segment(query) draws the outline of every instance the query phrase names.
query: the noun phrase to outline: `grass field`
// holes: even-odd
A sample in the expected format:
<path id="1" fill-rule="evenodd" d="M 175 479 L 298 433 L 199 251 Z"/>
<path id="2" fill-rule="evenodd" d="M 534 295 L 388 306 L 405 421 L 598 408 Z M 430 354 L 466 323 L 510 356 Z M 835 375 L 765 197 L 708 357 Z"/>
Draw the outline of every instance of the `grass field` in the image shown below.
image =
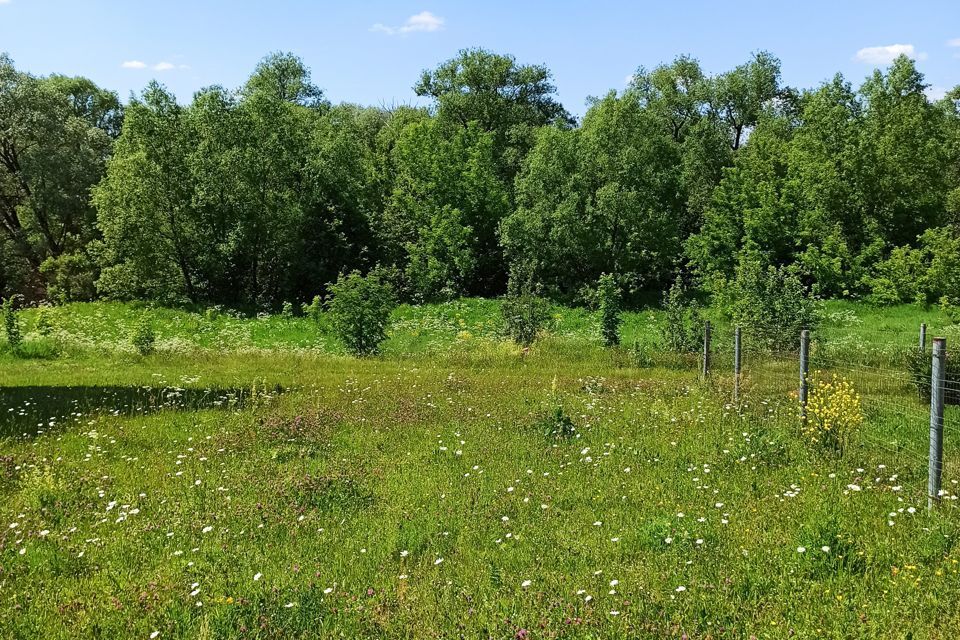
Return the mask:
<path id="1" fill-rule="evenodd" d="M 323 322 L 283 317 L 244 318 L 103 303 L 55 308 L 39 327 L 35 309 L 24 314 L 34 359 L 0 356 L 0 638 L 277 638 L 283 637 L 462 638 L 954 638 L 960 630 L 960 512 L 957 508 L 960 414 L 948 412 L 944 501 L 935 513 L 926 513 L 926 409 L 900 370 L 850 360 L 850 354 L 914 344 L 920 321 L 956 342 L 960 335 L 938 312 L 909 307 L 880 310 L 845 302 L 826 305 L 822 364 L 848 376 L 862 394 L 866 420 L 842 456 L 809 446 L 796 419 L 795 360 L 747 355 L 742 403 L 732 404 L 724 354 L 709 382 L 697 380 L 696 363 L 636 356 L 656 349 L 660 312 L 628 313 L 622 350 L 604 350 L 589 312 L 557 308 L 550 335 L 525 354 L 500 338 L 496 301 L 469 300 L 430 307 L 400 307 L 382 357 L 360 360 L 343 355 Z M 144 312 L 154 317 L 159 352 L 142 358 L 132 348 L 128 334 Z M 722 354 L 728 330 L 717 318 L 718 351 Z"/>

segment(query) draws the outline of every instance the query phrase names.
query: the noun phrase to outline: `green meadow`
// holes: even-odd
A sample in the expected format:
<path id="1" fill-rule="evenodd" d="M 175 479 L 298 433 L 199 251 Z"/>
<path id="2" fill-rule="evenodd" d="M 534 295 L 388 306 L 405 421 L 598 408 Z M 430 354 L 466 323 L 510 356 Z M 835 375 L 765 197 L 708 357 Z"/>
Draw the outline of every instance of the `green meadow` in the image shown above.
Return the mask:
<path id="1" fill-rule="evenodd" d="M 926 511 L 928 411 L 895 354 L 916 345 L 919 323 L 960 346 L 960 330 L 935 309 L 827 303 L 815 338 L 813 366 L 849 379 L 861 396 L 864 419 L 841 454 L 812 446 L 799 427 L 795 354 L 764 355 L 747 348 L 740 398 L 733 402 L 729 327 L 715 317 L 713 374 L 701 380 L 696 357 L 668 356 L 658 346 L 663 315 L 657 309 L 625 314 L 622 348 L 604 349 L 592 313 L 555 306 L 547 335 L 525 352 L 501 337 L 498 301 L 467 299 L 446 304 L 398 307 L 381 356 L 359 359 L 344 354 L 323 318 L 238 315 L 216 310 L 188 311 L 109 303 L 75 304 L 23 313 L 25 344 L 18 356 L 0 341 L 0 638 L 953 638 L 960 627 L 960 512 L 958 505 L 960 411 L 947 412 L 944 494 L 937 510 Z M 130 343 L 131 331 L 146 314 L 156 330 L 156 353 L 141 357 Z"/>

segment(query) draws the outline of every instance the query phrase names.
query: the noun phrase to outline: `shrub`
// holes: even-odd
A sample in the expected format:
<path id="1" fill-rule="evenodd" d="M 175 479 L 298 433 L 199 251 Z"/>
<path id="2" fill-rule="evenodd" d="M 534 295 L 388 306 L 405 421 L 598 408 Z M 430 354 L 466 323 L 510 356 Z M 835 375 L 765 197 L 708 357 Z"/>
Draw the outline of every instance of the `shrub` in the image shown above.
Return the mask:
<path id="1" fill-rule="evenodd" d="M 354 271 L 347 275 L 341 274 L 336 283 L 331 284 L 327 303 L 333 330 L 348 350 L 354 355 L 363 356 L 377 353 L 381 344 L 385 339 L 390 315 L 396 304 L 393 287 L 384 281 L 378 271 L 374 271 L 365 276 L 358 271 Z"/>
<path id="2" fill-rule="evenodd" d="M 771 350 L 797 349 L 802 329 L 814 329 L 818 320 L 818 308 L 815 300 L 799 278 L 794 268 L 785 267 L 763 266 L 757 259 L 746 259 L 738 266 L 735 279 L 724 293 L 723 305 L 734 323 L 742 327 L 756 346 Z"/>
<path id="3" fill-rule="evenodd" d="M 49 336 L 53 331 L 52 308 L 48 306 L 40 306 L 37 311 L 34 327 L 37 332 L 42 336 Z"/>
<path id="4" fill-rule="evenodd" d="M 678 277 L 664 298 L 665 323 L 661 326 L 661 337 L 665 347 L 673 352 L 686 353 L 697 351 L 700 347 L 705 323 L 701 311 L 700 305 L 683 286 L 682 281 Z"/>
<path id="5" fill-rule="evenodd" d="M 290 319 L 294 317 L 294 305 L 288 301 L 283 302 L 280 315 L 284 318 Z"/>
<path id="6" fill-rule="evenodd" d="M 619 286 L 611 274 L 604 274 L 599 277 L 596 297 L 597 296 L 601 333 L 604 344 L 609 347 L 619 345 L 620 341 L 619 329 L 623 321 L 621 314 L 622 295 Z"/>
<path id="7" fill-rule="evenodd" d="M 960 233 L 949 227 L 930 228 L 918 237 L 918 247 L 905 246 L 893 248 L 888 258 L 876 264 L 872 274 L 864 279 L 871 292 L 867 299 L 877 304 L 916 303 L 934 303 L 944 298 L 948 300 L 960 296 Z"/>
<path id="8" fill-rule="evenodd" d="M 320 295 L 315 295 L 310 304 L 303 304 L 302 308 L 303 314 L 318 324 L 321 322 L 323 315 L 323 301 Z"/>
<path id="9" fill-rule="evenodd" d="M 504 332 L 516 343 L 525 347 L 532 345 L 546 326 L 549 319 L 550 307 L 549 301 L 539 295 L 540 288 L 533 278 L 533 268 L 531 264 L 521 263 L 513 267 L 508 284 L 508 292 L 501 305 Z"/>
<path id="10" fill-rule="evenodd" d="M 929 402 L 931 393 L 932 357 L 930 350 L 910 349 L 906 358 L 910 377 L 922 401 Z M 960 359 L 954 358 L 948 353 L 945 363 L 945 380 L 944 399 L 946 405 L 960 405 Z"/>
<path id="11" fill-rule="evenodd" d="M 19 349 L 22 343 L 22 333 L 20 323 L 19 313 L 17 307 L 22 300 L 22 296 L 15 294 L 5 299 L 1 306 L 4 319 L 4 328 L 8 344 L 11 350 L 16 351 Z"/>
<path id="12" fill-rule="evenodd" d="M 806 410 L 806 419 L 802 427 L 804 435 L 811 444 L 842 454 L 850 435 L 864 423 L 864 417 L 860 397 L 849 380 L 834 374 L 827 380 L 818 373 L 810 378 L 810 390 Z"/>
<path id="13" fill-rule="evenodd" d="M 152 354 L 155 349 L 156 336 L 150 319 L 146 317 L 142 317 L 135 327 L 131 337 L 131 341 L 134 347 L 141 356 L 146 356 Z"/>
<path id="14" fill-rule="evenodd" d="M 549 410 L 540 415 L 536 422 L 536 427 L 546 436 L 551 439 L 569 439 L 575 437 L 577 433 L 576 425 L 572 419 L 565 411 L 562 405 L 556 404 Z"/>
<path id="15" fill-rule="evenodd" d="M 47 293 L 49 297 L 62 304 L 75 301 L 84 301 L 93 300 L 96 296 L 96 288 L 97 270 L 93 261 L 87 253 L 82 251 L 71 253 L 65 253 L 56 258 L 52 257 L 47 258 L 40 266 L 40 272 L 47 282 Z"/>

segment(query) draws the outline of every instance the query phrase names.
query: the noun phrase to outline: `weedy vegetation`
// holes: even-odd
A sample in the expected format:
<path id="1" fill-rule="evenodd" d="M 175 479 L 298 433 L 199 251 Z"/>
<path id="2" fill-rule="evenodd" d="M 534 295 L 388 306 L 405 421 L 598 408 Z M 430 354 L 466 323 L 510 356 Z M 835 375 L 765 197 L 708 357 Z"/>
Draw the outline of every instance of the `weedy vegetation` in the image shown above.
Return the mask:
<path id="1" fill-rule="evenodd" d="M 941 507 L 925 512 L 926 412 L 904 362 L 894 382 L 826 370 L 814 377 L 806 423 L 797 418 L 795 359 L 748 360 L 740 407 L 729 405 L 729 373 L 718 370 L 710 383 L 698 382 L 696 367 L 677 366 L 661 343 L 667 312 L 622 312 L 622 340 L 645 349 L 650 360 L 638 367 L 629 349 L 604 346 L 598 314 L 558 306 L 527 351 L 503 337 L 498 301 L 468 300 L 393 309 L 384 327 L 379 358 L 353 358 L 339 332 L 335 294 L 331 308 L 293 317 L 178 311 L 121 304 L 80 304 L 20 311 L 24 342 L 55 340 L 60 351 L 52 360 L 27 359 L 0 342 L 0 494 L 0 636 L 12 638 L 139 637 L 461 637 L 528 638 L 632 637 L 747 638 L 947 637 L 960 623 L 958 457 L 947 452 Z M 850 339 L 862 320 L 912 342 L 917 321 L 955 332 L 936 308 L 896 307 L 888 311 L 828 302 L 820 331 L 826 345 L 870 344 L 871 332 Z M 148 317 L 155 332 L 154 352 L 144 354 L 128 337 Z M 351 295 L 371 284 L 349 279 Z M 948 426 L 960 418 L 950 406 Z"/>

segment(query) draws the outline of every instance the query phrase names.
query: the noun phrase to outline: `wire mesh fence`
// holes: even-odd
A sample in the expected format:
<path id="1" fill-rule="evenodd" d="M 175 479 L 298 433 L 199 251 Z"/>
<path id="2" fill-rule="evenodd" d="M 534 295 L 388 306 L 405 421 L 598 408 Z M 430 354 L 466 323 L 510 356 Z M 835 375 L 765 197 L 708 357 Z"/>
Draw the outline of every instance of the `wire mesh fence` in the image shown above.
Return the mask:
<path id="1" fill-rule="evenodd" d="M 709 376 L 712 384 L 743 410 L 763 413 L 769 421 L 802 429 L 806 421 L 820 418 L 805 416 L 804 385 L 811 403 L 823 401 L 819 395 L 841 384 L 854 391 L 862 420 L 844 445 L 859 460 L 896 482 L 904 492 L 953 501 L 960 482 L 960 366 L 942 341 L 944 355 L 938 366 L 928 328 L 922 325 L 914 335 L 883 327 L 870 329 L 860 326 L 812 333 L 806 348 L 798 330 L 796 338 L 771 343 L 768 328 L 733 328 L 723 331 L 711 330 L 705 341 L 698 368 L 701 376 Z M 943 409 L 936 407 L 939 398 Z"/>

